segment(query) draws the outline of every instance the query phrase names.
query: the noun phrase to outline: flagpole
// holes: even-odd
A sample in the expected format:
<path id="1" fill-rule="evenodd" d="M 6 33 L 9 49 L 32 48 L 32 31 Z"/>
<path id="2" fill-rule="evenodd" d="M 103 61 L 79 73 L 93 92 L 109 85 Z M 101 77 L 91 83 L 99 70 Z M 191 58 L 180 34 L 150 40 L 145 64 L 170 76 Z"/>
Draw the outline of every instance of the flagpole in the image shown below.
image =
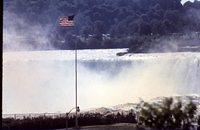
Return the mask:
<path id="1" fill-rule="evenodd" d="M 76 113 L 75 126 L 77 130 L 78 128 L 78 118 L 77 114 L 78 110 L 77 107 L 78 109 L 77 102 L 77 43 L 75 40 L 75 103 L 76 109 Z"/>
<path id="2" fill-rule="evenodd" d="M 75 122 L 75 128 L 78 129 L 78 113 L 80 110 L 78 106 L 77 105 L 77 41 L 75 41 L 75 49 L 74 47 L 75 51 L 74 49 L 75 53 L 75 107 L 76 111 L 75 115 L 76 113 Z M 74 20 L 74 15 L 66 17 L 61 17 L 59 22 L 60 26 L 65 27 L 73 27 L 74 25 L 74 23 L 73 18 Z"/>

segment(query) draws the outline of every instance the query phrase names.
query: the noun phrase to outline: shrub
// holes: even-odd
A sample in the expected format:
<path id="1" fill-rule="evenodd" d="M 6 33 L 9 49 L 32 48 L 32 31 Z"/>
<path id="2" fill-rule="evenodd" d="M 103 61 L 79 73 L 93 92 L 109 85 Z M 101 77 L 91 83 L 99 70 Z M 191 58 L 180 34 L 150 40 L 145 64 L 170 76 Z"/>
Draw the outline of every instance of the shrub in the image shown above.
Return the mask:
<path id="1" fill-rule="evenodd" d="M 194 104 L 191 100 L 187 105 L 186 103 L 185 107 L 181 101 L 179 101 L 175 103 L 174 102 L 173 98 L 165 98 L 163 102 L 161 104 L 157 103 L 151 104 L 144 102 L 141 107 L 141 109 L 139 115 L 139 122 L 137 122 L 143 126 L 143 127 L 158 128 L 166 128 L 170 129 L 179 128 L 189 129 L 195 121 L 195 117 L 197 108 L 196 104 Z"/>

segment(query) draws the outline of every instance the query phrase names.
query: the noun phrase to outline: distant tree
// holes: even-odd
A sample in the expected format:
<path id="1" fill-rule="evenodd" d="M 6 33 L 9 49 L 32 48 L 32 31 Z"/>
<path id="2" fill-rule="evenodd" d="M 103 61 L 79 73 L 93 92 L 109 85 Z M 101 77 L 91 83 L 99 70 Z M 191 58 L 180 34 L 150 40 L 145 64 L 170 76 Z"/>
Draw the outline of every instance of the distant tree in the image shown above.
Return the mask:
<path id="1" fill-rule="evenodd" d="M 67 31 L 72 34 L 77 36 L 81 35 L 87 38 L 89 34 L 92 34 L 94 39 L 95 38 L 101 42 L 103 33 L 110 33 L 112 38 L 122 38 L 117 40 L 117 44 L 112 42 L 113 48 L 120 47 L 127 47 L 122 41 L 130 41 L 128 38 L 132 37 L 138 34 L 141 34 L 137 37 L 152 35 L 160 36 L 171 33 L 182 33 L 183 31 L 192 32 L 192 31 L 199 32 L 200 30 L 200 18 L 199 20 L 200 1 L 196 0 L 193 2 L 187 2 L 183 5 L 181 4 L 181 0 L 76 0 L 72 1 L 68 0 L 25 0 L 4 0 L 4 16 L 13 12 L 16 16 L 15 21 L 16 24 L 14 25 L 19 32 L 23 30 L 24 25 L 40 26 L 46 28 L 46 24 L 50 27 L 46 33 L 56 32 L 58 36 L 51 36 L 52 42 L 55 48 L 60 49 L 68 49 L 68 44 L 58 43 L 65 37 L 62 29 L 58 29 L 59 17 L 68 15 L 75 14 L 75 26 L 73 30 Z M 86 46 L 83 48 L 87 48 L 90 41 L 85 41 L 82 46 Z M 142 42 L 143 46 L 147 46 L 147 42 Z M 36 43 L 28 43 L 33 45 Z M 128 47 L 131 48 L 132 44 Z M 103 44 L 98 47 L 104 46 Z M 81 37 L 77 37 L 78 40 Z"/>
<path id="2" fill-rule="evenodd" d="M 81 35 L 82 33 L 84 37 L 87 38 L 88 38 L 89 34 L 92 34 L 92 28 L 88 26 L 84 27 L 81 31 Z"/>
<path id="3" fill-rule="evenodd" d="M 164 34 L 167 34 L 175 32 L 174 31 L 174 25 L 170 20 L 166 19 L 164 21 L 163 19 L 162 26 Z"/>
<path id="4" fill-rule="evenodd" d="M 129 22 L 128 29 L 129 34 L 133 35 L 134 34 L 138 32 L 139 26 L 138 21 L 132 21 L 130 24 Z"/>
<path id="5" fill-rule="evenodd" d="M 123 36 L 128 34 L 128 30 L 126 20 L 121 20 L 123 21 L 120 21 L 117 25 L 115 29 L 115 32 L 118 37 L 123 37 Z"/>
<path id="6" fill-rule="evenodd" d="M 163 35 L 164 31 L 162 27 L 162 23 L 158 20 L 154 19 L 150 22 L 151 30 L 153 35 Z"/>
<path id="7" fill-rule="evenodd" d="M 95 34 L 97 39 L 101 39 L 102 38 L 102 34 L 105 33 L 105 27 L 103 21 L 98 21 L 100 20 L 94 22 L 94 30 L 93 28 L 94 34 Z"/>
<path id="8" fill-rule="evenodd" d="M 140 35 L 150 35 L 151 33 L 151 29 L 150 25 L 146 22 L 145 21 L 141 21 L 139 24 L 139 29 L 138 30 Z"/>
<path id="9" fill-rule="evenodd" d="M 142 14 L 141 17 L 142 21 L 147 22 L 151 21 L 150 20 L 149 16 L 146 14 Z"/>
<path id="10" fill-rule="evenodd" d="M 164 15 L 164 19 L 168 19 L 170 22 L 175 23 L 180 20 L 179 18 L 180 14 L 179 16 L 179 11 L 177 10 L 172 10 L 174 11 L 170 10 L 168 11 L 166 11 Z"/>

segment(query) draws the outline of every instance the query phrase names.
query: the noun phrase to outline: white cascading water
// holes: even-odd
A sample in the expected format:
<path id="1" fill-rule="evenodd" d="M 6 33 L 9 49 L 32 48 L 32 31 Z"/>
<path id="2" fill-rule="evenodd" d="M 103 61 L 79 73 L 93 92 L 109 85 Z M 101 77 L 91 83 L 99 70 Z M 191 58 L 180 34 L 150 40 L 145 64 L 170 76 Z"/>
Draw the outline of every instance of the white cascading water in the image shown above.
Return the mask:
<path id="1" fill-rule="evenodd" d="M 117 52 L 125 51 L 125 49 L 113 49 L 109 50 L 82 50 L 78 51 L 78 103 L 81 109 L 83 109 L 121 104 L 129 102 L 137 102 L 139 97 L 145 100 L 162 96 L 185 95 L 196 94 L 200 95 L 200 53 L 186 52 L 188 53 L 165 53 L 143 54 L 130 54 L 120 57 L 116 56 Z M 74 51 L 32 51 L 30 52 L 3 52 L 3 113 L 28 113 L 32 112 L 36 113 L 49 112 L 65 112 L 75 106 L 74 97 L 75 93 L 74 88 Z"/>

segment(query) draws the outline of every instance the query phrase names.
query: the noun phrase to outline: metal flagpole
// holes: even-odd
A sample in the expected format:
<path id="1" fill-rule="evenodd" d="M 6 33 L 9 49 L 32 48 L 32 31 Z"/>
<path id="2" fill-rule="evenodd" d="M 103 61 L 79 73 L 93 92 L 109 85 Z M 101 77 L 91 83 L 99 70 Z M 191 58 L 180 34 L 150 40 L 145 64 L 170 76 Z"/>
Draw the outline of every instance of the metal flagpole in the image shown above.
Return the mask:
<path id="1" fill-rule="evenodd" d="M 78 129 L 78 112 L 80 111 L 78 106 L 77 105 L 77 41 L 75 41 L 75 102 L 76 116 L 75 124 L 75 128 Z M 74 20 L 73 22 L 74 15 L 66 17 L 61 17 L 60 20 L 60 26 L 67 27 L 73 27 L 74 25 Z"/>
<path id="2" fill-rule="evenodd" d="M 78 109 L 77 102 L 77 43 L 75 40 L 75 102 L 76 110 L 76 114 L 75 127 L 78 128 L 78 118 L 77 114 L 78 110 L 77 107 Z"/>

